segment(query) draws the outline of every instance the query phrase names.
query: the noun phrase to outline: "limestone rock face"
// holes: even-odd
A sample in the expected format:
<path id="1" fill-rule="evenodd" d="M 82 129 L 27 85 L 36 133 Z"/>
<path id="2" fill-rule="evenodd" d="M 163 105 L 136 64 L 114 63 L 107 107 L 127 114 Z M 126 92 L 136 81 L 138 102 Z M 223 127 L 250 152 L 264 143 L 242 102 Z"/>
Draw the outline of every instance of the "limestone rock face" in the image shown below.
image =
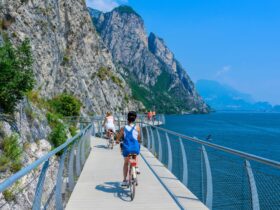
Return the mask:
<path id="1" fill-rule="evenodd" d="M 104 43 L 111 53 L 115 64 L 120 67 L 121 71 L 118 71 L 123 75 L 128 75 L 125 78 L 129 83 L 135 96 L 143 102 L 146 107 L 150 109 L 155 106 L 159 110 L 165 112 L 177 113 L 194 112 L 206 113 L 210 110 L 196 91 L 193 83 L 181 65 L 175 58 L 174 54 L 168 49 L 163 40 L 152 33 L 147 37 L 144 27 L 144 23 L 142 19 L 132 8 L 125 6 L 121 6 L 108 13 L 95 12 L 91 9 L 92 18 L 98 32 L 103 39 Z"/>
<path id="2" fill-rule="evenodd" d="M 7 16 L 12 17 L 10 23 L 5 30 L 12 42 L 16 44 L 26 38 L 30 39 L 34 60 L 34 70 L 37 81 L 37 88 L 40 89 L 40 95 L 49 98 L 63 92 L 68 92 L 73 94 L 83 102 L 84 106 L 84 113 L 90 113 L 94 112 L 99 114 L 108 110 L 115 111 L 132 109 L 136 108 L 136 104 L 132 101 L 125 100 L 125 96 L 129 96 L 131 92 L 125 82 L 117 72 L 110 54 L 104 45 L 96 32 L 84 1 L 82 0 L 48 0 L 44 1 L 36 0 L 28 0 L 24 1 L 20 0 L 4 1 L 1 7 L 0 19 L 4 20 Z M 108 76 L 101 78 L 97 74 L 101 67 L 107 69 Z M 119 78 L 123 83 L 121 86 L 112 79 L 113 76 Z"/>
<path id="3" fill-rule="evenodd" d="M 185 100 L 185 104 L 191 112 L 198 112 L 207 113 L 209 110 L 208 106 L 205 103 L 196 90 L 194 84 L 188 75 L 186 71 L 175 57 L 173 53 L 169 50 L 165 43 L 163 39 L 156 36 L 155 34 L 151 33 L 149 36 L 149 48 L 150 50 L 165 67 L 165 68 L 172 77 L 173 78 L 168 91 L 172 91 L 175 97 L 180 98 L 181 96 Z"/>
<path id="4" fill-rule="evenodd" d="M 18 142 L 23 151 L 22 156 L 22 167 L 25 167 L 29 165 L 52 150 L 52 147 L 50 142 L 46 140 L 51 130 L 48 124 L 44 111 L 37 108 L 25 100 L 20 105 L 18 109 L 23 111 L 15 112 L 14 121 L 11 125 L 11 121 L 6 118 L 6 120 L 0 122 L 0 146 L 4 138 L 15 134 L 15 130 L 19 131 L 18 136 Z M 33 202 L 36 189 L 41 170 L 34 170 L 22 178 L 14 185 L 9 189 L 15 197 L 11 201 L 7 201 L 2 193 L 0 193 L 0 208 L 9 210 L 14 209 L 23 210 L 31 209 Z M 53 189 L 57 174 L 59 158 L 55 156 L 51 158 L 45 182 L 42 199 L 45 202 Z M 10 167 L 0 172 L 0 183 L 12 175 Z M 54 208 L 54 203 L 51 201 L 50 209 Z M 2 148 L 0 148 L 0 155 L 3 154 Z M 24 188 L 22 192 L 17 192 L 23 188 Z"/>
<path id="5" fill-rule="evenodd" d="M 120 64 L 125 68 L 131 73 L 137 75 L 137 79 L 147 85 L 154 85 L 156 81 L 156 77 L 160 74 L 160 64 L 153 54 L 149 51 L 148 44 L 148 40 L 145 31 L 144 27 L 144 23 L 141 17 L 135 13 L 130 13 L 122 12 L 116 9 L 111 12 L 105 14 L 101 13 L 98 21 L 93 21 L 97 23 L 96 24 L 97 29 L 101 36 L 105 44 L 110 51 L 116 64 Z"/>
<path id="6" fill-rule="evenodd" d="M 71 93 L 81 100 L 84 105 L 82 112 L 85 116 L 93 113 L 100 114 L 108 110 L 118 112 L 141 108 L 141 104 L 131 100 L 131 90 L 114 65 L 111 55 L 96 32 L 86 6 L 84 0 L 0 0 L 0 7 L 0 46 L 3 40 L 2 34 L 6 34 L 14 45 L 18 45 L 27 37 L 30 41 L 34 62 L 33 67 L 36 80 L 36 88 L 41 97 L 48 99 L 63 92 Z M 52 149 L 50 144 L 47 140 L 51 130 L 45 115 L 47 111 L 29 104 L 28 100 L 23 100 L 18 106 L 18 110 L 14 115 L 13 122 L 9 124 L 5 121 L 0 123 L 0 145 L 3 140 L 3 136 L 10 136 L 14 131 L 13 124 L 20 132 L 19 143 L 23 150 L 23 158 L 22 162 L 24 167 L 46 154 Z M 34 171 L 21 179 L 17 188 L 30 184 L 11 201 L 8 202 L 0 192 L 0 209 L 31 209 L 41 169 Z M 54 156 L 51 161 L 46 178 L 43 196 L 43 203 L 46 202 L 55 184 L 59 158 Z M 10 168 L 0 172 L 0 183 L 12 175 Z M 53 209 L 53 203 L 48 209 Z M 4 152 L 0 149 L 0 154 Z"/>

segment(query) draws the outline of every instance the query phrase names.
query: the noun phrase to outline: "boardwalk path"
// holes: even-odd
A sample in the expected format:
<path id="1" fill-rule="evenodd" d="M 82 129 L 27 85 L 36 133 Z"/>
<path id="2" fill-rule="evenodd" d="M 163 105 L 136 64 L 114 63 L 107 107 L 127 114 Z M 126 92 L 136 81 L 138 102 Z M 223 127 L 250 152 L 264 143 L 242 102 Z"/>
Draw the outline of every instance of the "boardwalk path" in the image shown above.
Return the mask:
<path id="1" fill-rule="evenodd" d="M 136 190 L 136 198 L 131 202 L 129 197 L 128 190 L 120 188 L 120 182 L 122 179 L 122 168 L 123 160 L 118 146 L 115 147 L 113 151 L 106 148 L 106 140 L 94 137 L 92 140 L 92 150 L 87 161 L 86 162 L 84 168 L 67 205 L 66 210 L 75 210 L 104 209 L 157 209 L 165 210 L 180 209 L 180 203 L 178 206 L 178 201 L 180 202 L 184 209 L 207 209 L 204 205 L 197 200 L 182 184 L 177 181 L 169 171 L 163 167 L 144 147 L 142 150 L 142 157 L 140 159 L 140 164 L 141 174 L 139 177 L 139 185 Z M 167 190 L 161 183 L 166 182 L 167 187 L 169 184 L 171 190 Z M 165 179 L 160 181 L 155 172 Z M 175 198 L 170 195 L 175 189 Z M 150 167 L 145 163 L 149 162 Z"/>

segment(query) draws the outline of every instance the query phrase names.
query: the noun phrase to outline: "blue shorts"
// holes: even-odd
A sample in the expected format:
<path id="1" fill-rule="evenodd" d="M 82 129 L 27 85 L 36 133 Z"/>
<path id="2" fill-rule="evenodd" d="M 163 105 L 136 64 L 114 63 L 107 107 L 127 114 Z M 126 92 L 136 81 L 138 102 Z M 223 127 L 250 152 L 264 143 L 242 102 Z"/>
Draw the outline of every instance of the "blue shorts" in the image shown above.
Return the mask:
<path id="1" fill-rule="evenodd" d="M 127 148 L 123 147 L 122 153 L 123 157 L 128 157 L 129 154 L 134 154 L 139 155 L 140 153 L 140 144 L 138 148 Z"/>

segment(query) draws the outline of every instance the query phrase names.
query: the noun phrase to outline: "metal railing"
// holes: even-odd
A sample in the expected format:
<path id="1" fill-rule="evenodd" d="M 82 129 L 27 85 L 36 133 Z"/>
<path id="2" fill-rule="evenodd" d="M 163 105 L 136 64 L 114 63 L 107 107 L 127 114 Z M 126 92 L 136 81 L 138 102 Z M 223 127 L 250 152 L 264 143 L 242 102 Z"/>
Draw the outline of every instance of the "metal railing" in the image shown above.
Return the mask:
<path id="1" fill-rule="evenodd" d="M 80 131 L 80 133 L 69 139 L 63 144 L 16 173 L 4 181 L 0 183 L 0 195 L 5 194 L 5 191 L 10 189 L 14 186 L 19 184 L 22 179 L 32 180 L 24 186 L 17 186 L 18 190 L 14 192 L 18 197 L 28 191 L 29 195 L 26 199 L 26 209 L 32 209 L 36 210 L 43 209 L 54 209 L 63 210 L 73 190 L 78 177 L 79 177 L 82 169 L 90 151 L 90 138 L 93 126 L 90 124 Z M 0 208 L 4 207 L 7 203 L 1 203 Z M 50 178 L 54 179 L 46 183 L 46 179 Z M 30 185 L 35 182 L 35 188 Z"/>
<path id="2" fill-rule="evenodd" d="M 147 148 L 184 184 L 210 209 L 251 209 L 255 210 L 264 209 L 280 209 L 280 162 L 274 161 L 250 154 L 218 145 L 192 137 L 180 134 L 154 125 L 160 125 L 165 122 L 163 116 L 158 118 L 153 121 L 148 121 L 143 114 L 137 121 L 140 125 L 143 144 Z M 104 116 L 94 116 L 90 123 L 81 133 L 70 139 L 65 143 L 12 176 L 8 179 L 0 184 L 0 193 L 14 184 L 23 177 L 38 169 L 39 176 L 35 180 L 37 183 L 36 191 L 33 197 L 32 209 L 38 209 L 52 207 L 58 209 L 63 209 L 68 200 L 87 157 L 90 148 L 88 140 L 91 134 L 95 136 L 102 136 L 104 131 L 102 124 Z M 47 177 L 48 169 L 56 153 L 60 153 L 59 160 L 58 169 L 56 173 L 56 181 L 54 186 L 48 186 L 49 190 L 46 190 L 45 178 Z M 119 115 L 115 117 L 116 126 L 118 130 L 126 124 L 126 116 Z M 81 129 L 90 122 L 86 120 L 81 120 L 80 125 Z M 43 196 L 43 192 L 48 196 Z"/>
<path id="3" fill-rule="evenodd" d="M 274 161 L 251 154 L 225 147 L 195 138 L 180 134 L 154 125 L 142 116 L 139 116 L 138 121 L 141 126 L 141 133 L 143 141 L 143 145 L 149 149 L 173 174 L 195 194 L 209 209 L 251 209 L 255 210 L 264 209 L 280 209 L 280 162 Z M 95 127 L 95 133 L 100 134 L 103 132 L 101 124 L 97 120 Z M 123 118 L 117 118 L 117 128 L 124 126 L 126 122 Z"/>
<path id="4" fill-rule="evenodd" d="M 264 209 L 280 209 L 280 162 L 271 160 L 247 153 L 225 147 L 195 138 L 180 134 L 169 130 L 142 122 L 141 131 L 144 140 L 143 144 L 183 183 L 210 209 L 251 209 L 255 210 Z"/>

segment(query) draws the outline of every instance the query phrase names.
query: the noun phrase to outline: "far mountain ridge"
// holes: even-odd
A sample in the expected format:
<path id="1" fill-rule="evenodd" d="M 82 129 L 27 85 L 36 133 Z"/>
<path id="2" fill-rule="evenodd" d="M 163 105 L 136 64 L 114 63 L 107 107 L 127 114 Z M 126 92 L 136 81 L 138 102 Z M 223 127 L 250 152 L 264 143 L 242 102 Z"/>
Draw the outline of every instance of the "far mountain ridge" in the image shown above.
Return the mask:
<path id="1" fill-rule="evenodd" d="M 210 80 L 198 80 L 196 84 L 197 90 L 208 104 L 214 109 L 218 111 L 220 110 L 231 111 L 272 111 L 279 112 L 279 106 L 274 106 L 267 102 L 255 101 L 251 95 L 241 92 L 233 88 L 228 85 L 222 84 L 216 81 Z"/>
<path id="2" fill-rule="evenodd" d="M 105 45 L 112 55 L 113 61 L 120 73 L 130 85 L 134 98 L 141 101 L 147 109 L 152 109 L 154 106 L 158 111 L 168 113 L 179 113 L 192 112 L 207 113 L 209 109 L 197 92 L 193 83 L 187 73 L 176 59 L 174 55 L 169 49 L 161 38 L 152 33 L 148 36 L 145 31 L 144 22 L 140 15 L 134 11 L 131 7 L 125 6 L 121 6 L 114 9 L 110 12 L 104 13 L 100 12 L 100 16 L 92 15 L 93 22 Z M 89 8 L 90 14 L 92 14 L 92 9 Z"/>

